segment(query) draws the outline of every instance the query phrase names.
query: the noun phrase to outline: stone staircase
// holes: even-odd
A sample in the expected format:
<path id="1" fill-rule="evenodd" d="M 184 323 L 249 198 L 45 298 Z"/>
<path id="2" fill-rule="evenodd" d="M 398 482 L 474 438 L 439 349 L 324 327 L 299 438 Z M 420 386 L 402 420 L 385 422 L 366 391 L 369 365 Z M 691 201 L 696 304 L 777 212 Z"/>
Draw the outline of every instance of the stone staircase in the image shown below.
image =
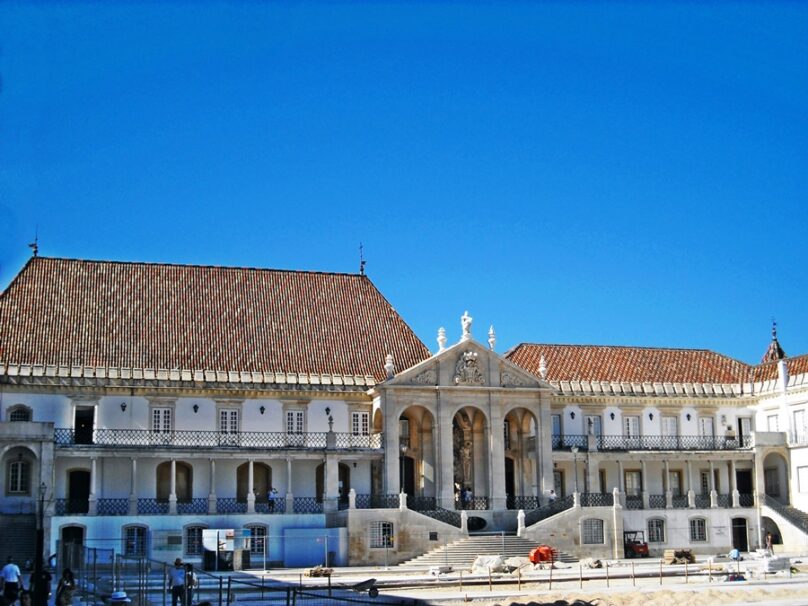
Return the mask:
<path id="1" fill-rule="evenodd" d="M 0 562 L 5 563 L 8 556 L 13 556 L 21 568 L 26 559 L 32 562 L 35 556 L 36 534 L 36 517 L 32 514 L 1 514 L 0 521 Z"/>
<path id="2" fill-rule="evenodd" d="M 764 496 L 764 504 L 773 509 L 795 527 L 808 535 L 808 513 L 789 505 L 785 505 L 780 503 L 772 497 Z"/>
<path id="3" fill-rule="evenodd" d="M 399 568 L 419 568 L 450 565 L 455 569 L 469 569 L 478 555 L 501 555 L 506 558 L 511 557 L 527 557 L 530 551 L 539 545 L 536 542 L 511 535 L 474 535 L 436 548 L 422 555 L 399 564 Z M 565 562 L 573 562 L 578 561 L 568 554 L 559 553 L 558 560 Z"/>

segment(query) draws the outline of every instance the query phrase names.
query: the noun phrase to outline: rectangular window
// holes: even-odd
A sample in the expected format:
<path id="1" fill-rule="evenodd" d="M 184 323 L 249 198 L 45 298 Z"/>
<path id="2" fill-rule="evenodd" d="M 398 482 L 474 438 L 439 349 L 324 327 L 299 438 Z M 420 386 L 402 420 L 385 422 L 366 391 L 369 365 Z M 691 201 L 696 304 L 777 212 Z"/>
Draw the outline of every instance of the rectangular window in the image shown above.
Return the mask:
<path id="1" fill-rule="evenodd" d="M 799 493 L 808 493 L 808 466 L 797 467 L 798 489 Z"/>
<path id="2" fill-rule="evenodd" d="M 714 437 L 714 426 L 712 417 L 699 417 L 699 435 L 703 437 Z"/>
<path id="3" fill-rule="evenodd" d="M 642 492 L 642 476 L 641 471 L 624 471 L 626 495 L 631 496 L 641 496 Z"/>
<path id="4" fill-rule="evenodd" d="M 219 436 L 219 444 L 231 446 L 238 445 L 239 441 L 240 423 L 240 410 L 232 408 L 221 408 L 219 411 L 219 422 L 218 426 Z"/>
<path id="5" fill-rule="evenodd" d="M 801 444 L 806 443 L 806 437 L 808 437 L 808 430 L 805 424 L 805 410 L 798 410 L 793 412 L 793 424 L 794 442 Z"/>
<path id="6" fill-rule="evenodd" d="M 583 521 L 582 526 L 582 544 L 603 544 L 604 540 L 603 521 L 599 519 L 588 519 Z"/>
<path id="7" fill-rule="evenodd" d="M 648 521 L 648 543 L 665 543 L 665 522 L 661 519 L 652 519 Z"/>
<path id="8" fill-rule="evenodd" d="M 767 416 L 767 430 L 771 432 L 779 432 L 779 420 L 778 415 L 774 414 L 776 415 L 771 415 Z"/>
<path id="9" fill-rule="evenodd" d="M 710 476 L 708 471 L 700 471 L 700 483 L 701 493 L 699 494 L 706 495 L 710 495 L 710 487 L 709 480 Z"/>
<path id="10" fill-rule="evenodd" d="M 682 475 L 680 471 L 676 470 L 677 471 L 669 471 L 668 480 L 668 488 L 672 493 L 673 497 L 682 496 Z"/>
<path id="11" fill-rule="evenodd" d="M 151 409 L 151 414 L 152 418 L 151 427 L 152 432 L 161 433 L 167 433 L 172 431 L 172 408 L 158 408 L 156 407 Z"/>
<path id="12" fill-rule="evenodd" d="M 267 532 L 267 527 L 260 525 L 246 527 L 250 533 L 249 546 L 250 553 L 258 555 L 264 554 Z"/>
<path id="13" fill-rule="evenodd" d="M 287 415 L 286 417 L 287 421 L 286 425 L 287 433 L 294 434 L 300 434 L 304 433 L 304 411 L 300 410 L 295 410 L 291 411 L 287 411 Z"/>
<path id="14" fill-rule="evenodd" d="M 742 418 L 738 418 L 738 428 L 739 438 L 749 437 L 751 434 L 752 419 L 748 417 L 744 417 Z"/>
<path id="15" fill-rule="evenodd" d="M 370 533 L 370 548 L 390 548 L 394 547 L 393 522 L 375 522 L 371 524 Z"/>
<path id="16" fill-rule="evenodd" d="M 690 541 L 698 541 L 702 542 L 707 540 L 706 533 L 706 521 L 700 517 L 696 519 L 692 519 L 689 524 L 690 530 Z"/>
<path id="17" fill-rule="evenodd" d="M 202 536 L 204 527 L 200 526 L 190 526 L 185 528 L 185 556 L 198 556 L 202 555 Z"/>
<path id="18" fill-rule="evenodd" d="M 27 461 L 19 460 L 11 462 L 8 466 L 8 494 L 28 494 L 30 486 L 29 477 L 29 466 Z"/>
<path id="19" fill-rule="evenodd" d="M 368 412 L 352 412 L 352 425 L 351 430 L 353 435 L 360 435 L 364 436 L 369 435 L 369 418 L 370 416 Z"/>
<path id="20" fill-rule="evenodd" d="M 124 555 L 136 557 L 146 557 L 146 528 L 138 526 L 128 526 L 124 528 Z"/>
<path id="21" fill-rule="evenodd" d="M 624 433 L 625 437 L 630 438 L 634 438 L 639 437 L 640 433 L 640 427 L 639 416 L 627 416 L 623 418 L 624 424 Z"/>

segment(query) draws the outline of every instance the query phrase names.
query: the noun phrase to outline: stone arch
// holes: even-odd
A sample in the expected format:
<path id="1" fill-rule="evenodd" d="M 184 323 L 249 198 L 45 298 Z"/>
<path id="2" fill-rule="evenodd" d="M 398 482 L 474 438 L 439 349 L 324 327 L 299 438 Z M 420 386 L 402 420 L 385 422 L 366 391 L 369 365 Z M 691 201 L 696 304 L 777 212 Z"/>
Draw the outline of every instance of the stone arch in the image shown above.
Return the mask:
<path id="1" fill-rule="evenodd" d="M 427 407 L 420 405 L 411 405 L 404 408 L 399 415 L 399 447 L 398 451 L 399 463 L 399 487 L 407 494 L 413 496 L 425 496 L 432 497 L 437 495 L 436 440 L 437 423 L 431 410 Z M 402 435 L 405 426 L 407 435 Z"/>
<path id="2" fill-rule="evenodd" d="M 537 496 L 536 492 L 539 485 L 539 477 L 541 453 L 539 446 L 539 424 L 536 415 L 529 409 L 519 406 L 513 406 L 505 412 L 503 419 L 502 437 L 505 456 L 505 491 L 509 502 L 521 502 L 521 498 L 514 501 L 514 497 Z M 495 433 L 494 438 L 499 437 Z"/>
<path id="3" fill-rule="evenodd" d="M 9 496 L 26 497 L 30 498 L 35 496 L 36 492 L 35 481 L 38 469 L 38 458 L 34 452 L 26 446 L 20 445 L 10 445 L 3 450 L 2 461 L 3 484 L 5 488 L 5 494 Z"/>
<path id="4" fill-rule="evenodd" d="M 763 458 L 763 470 L 764 476 L 763 480 L 764 492 L 766 496 L 774 499 L 783 504 L 789 503 L 789 468 L 786 457 L 782 453 L 775 451 L 771 451 Z"/>
<path id="5" fill-rule="evenodd" d="M 267 503 L 269 492 L 273 486 L 272 481 L 272 468 L 266 463 L 253 461 L 253 492 L 256 503 Z M 236 471 L 237 488 L 236 493 L 237 502 L 247 502 L 247 497 L 249 489 L 249 461 L 239 465 Z"/>
<path id="6" fill-rule="evenodd" d="M 176 461 L 176 467 L 175 494 L 178 502 L 185 502 L 190 501 L 193 497 L 193 466 L 183 461 Z M 171 461 L 166 461 L 157 465 L 156 472 L 156 497 L 157 501 L 168 502 L 171 489 Z"/>
<path id="7" fill-rule="evenodd" d="M 7 410 L 6 421 L 11 422 L 29 422 L 33 420 L 33 409 L 29 406 L 20 403 L 10 406 Z"/>
<path id="8" fill-rule="evenodd" d="M 488 508 L 483 506 L 486 498 L 491 496 L 490 459 L 489 433 L 490 429 L 488 418 L 484 411 L 472 405 L 458 407 L 452 418 L 453 454 L 453 477 L 456 499 L 459 508 Z M 473 497 L 469 503 L 469 496 Z"/>

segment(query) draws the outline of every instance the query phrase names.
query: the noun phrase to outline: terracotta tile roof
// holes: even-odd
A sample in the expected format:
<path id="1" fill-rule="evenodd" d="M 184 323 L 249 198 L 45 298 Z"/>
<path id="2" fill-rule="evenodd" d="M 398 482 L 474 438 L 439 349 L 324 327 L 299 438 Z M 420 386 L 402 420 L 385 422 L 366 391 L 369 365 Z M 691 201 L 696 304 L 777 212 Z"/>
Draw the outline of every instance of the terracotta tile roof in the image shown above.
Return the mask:
<path id="1" fill-rule="evenodd" d="M 206 369 L 237 371 L 288 371 L 319 374 L 370 375 L 383 380 L 385 355 L 392 352 L 398 369 L 409 367 L 431 356 L 428 350 L 367 277 L 362 275 L 257 269 L 77 260 L 33 257 L 0 296 L 0 360 L 7 363 L 81 365 L 108 367 Z"/>
<path id="2" fill-rule="evenodd" d="M 777 363 L 779 360 L 760 364 L 754 367 L 753 371 L 754 381 L 759 382 L 763 381 L 774 380 L 778 378 Z M 785 359 L 788 376 L 793 377 L 799 375 L 808 373 L 808 353 L 801 355 Z"/>
<path id="3" fill-rule="evenodd" d="M 637 383 L 697 383 L 728 384 L 749 381 L 750 367 L 742 362 L 708 350 L 613 346 L 526 344 L 520 344 L 506 354 L 511 361 L 539 377 L 540 360 L 543 354 L 547 367 L 547 380 L 552 382 L 563 381 L 599 381 Z"/>

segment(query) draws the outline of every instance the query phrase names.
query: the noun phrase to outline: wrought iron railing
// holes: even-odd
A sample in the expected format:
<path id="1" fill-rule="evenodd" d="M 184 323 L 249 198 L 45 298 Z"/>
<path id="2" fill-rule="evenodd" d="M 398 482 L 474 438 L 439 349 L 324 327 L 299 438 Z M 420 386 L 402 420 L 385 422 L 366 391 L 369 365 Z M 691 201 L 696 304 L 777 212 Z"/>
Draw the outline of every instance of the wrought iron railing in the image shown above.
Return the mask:
<path id="1" fill-rule="evenodd" d="M 709 495 L 697 494 L 695 497 L 695 508 L 711 508 L 711 500 Z"/>
<path id="2" fill-rule="evenodd" d="M 582 507 L 594 507 L 613 506 L 613 495 L 610 493 L 580 493 L 580 503 Z"/>
<path id="3" fill-rule="evenodd" d="M 461 516 L 457 511 L 453 511 L 438 507 L 433 510 L 427 510 L 419 511 L 420 514 L 426 515 L 434 519 L 459 528 L 461 527 Z"/>
<path id="4" fill-rule="evenodd" d="M 667 507 L 666 495 L 662 494 L 650 494 L 649 497 L 649 509 L 663 509 Z"/>
<path id="5" fill-rule="evenodd" d="M 625 501 L 626 503 L 625 507 L 629 510 L 639 510 L 644 509 L 643 497 L 640 495 L 626 495 Z"/>
<path id="6" fill-rule="evenodd" d="M 88 499 L 55 499 L 55 511 L 56 515 L 83 515 L 89 513 L 89 503 Z"/>
<path id="7" fill-rule="evenodd" d="M 479 496 L 464 499 L 462 498 L 455 502 L 455 506 L 456 510 L 465 510 L 470 511 L 474 510 L 479 511 L 489 510 L 489 498 L 486 496 Z"/>
<path id="8" fill-rule="evenodd" d="M 153 498 L 138 498 L 137 503 L 137 513 L 140 515 L 164 515 L 169 513 L 169 505 L 168 501 L 160 500 Z"/>
<path id="9" fill-rule="evenodd" d="M 127 448 L 226 448 L 274 450 L 302 449 L 327 449 L 327 432 L 292 433 L 278 432 L 248 432 L 224 433 L 216 431 L 184 430 L 158 432 L 142 429 L 109 429 L 101 428 L 92 430 L 91 439 L 81 439 L 83 434 L 77 436 L 77 430 L 70 428 L 56 428 L 54 432 L 55 447 L 70 447 L 83 446 Z M 348 449 L 377 450 L 383 448 L 382 433 L 363 435 L 334 432 L 335 447 L 339 449 Z"/>
<path id="10" fill-rule="evenodd" d="M 194 498 L 186 500 L 178 500 L 177 505 L 177 510 L 178 514 L 207 514 L 208 510 L 208 499 L 204 497 L 202 498 Z"/>
<path id="11" fill-rule="evenodd" d="M 677 509 L 682 508 L 689 508 L 689 503 L 687 495 L 674 495 L 672 498 L 672 507 Z"/>
<path id="12" fill-rule="evenodd" d="M 763 504 L 774 510 L 780 515 L 804 533 L 808 533 L 808 515 L 801 511 L 780 502 L 768 495 L 763 495 Z"/>
<path id="13" fill-rule="evenodd" d="M 437 509 L 437 500 L 435 497 L 419 496 L 408 496 L 407 501 L 407 508 L 416 511 L 429 511 Z"/>
<path id="14" fill-rule="evenodd" d="M 388 494 L 384 495 L 372 494 L 357 494 L 356 497 L 355 504 L 357 509 L 395 509 L 399 508 L 400 502 L 399 494 Z"/>
<path id="15" fill-rule="evenodd" d="M 255 510 L 257 513 L 274 514 L 280 514 L 285 513 L 286 507 L 286 502 L 285 498 L 271 498 L 266 501 L 255 501 Z"/>
<path id="16" fill-rule="evenodd" d="M 527 511 L 539 508 L 541 504 L 540 502 L 540 498 L 536 496 L 520 496 L 508 495 L 506 502 L 506 507 L 511 510 L 516 510 L 521 509 Z"/>
<path id="17" fill-rule="evenodd" d="M 573 495 L 566 496 L 552 500 L 543 506 L 526 513 L 525 518 L 525 525 L 530 526 L 551 516 L 573 507 L 574 503 Z"/>
<path id="18" fill-rule="evenodd" d="M 732 507 L 732 499 L 731 495 L 727 494 L 717 494 L 718 501 L 717 502 L 718 506 L 724 508 L 728 508 Z"/>
<path id="19" fill-rule="evenodd" d="M 293 507 L 294 509 L 294 513 L 305 513 L 314 514 L 323 512 L 323 503 L 315 497 L 294 497 Z"/>
<path id="20" fill-rule="evenodd" d="M 129 498 L 101 498 L 97 500 L 96 509 L 98 515 L 129 515 Z"/>
<path id="21" fill-rule="evenodd" d="M 594 443 L 599 451 L 659 450 L 734 450 L 751 447 L 752 441 L 750 436 L 731 437 L 721 436 L 646 436 L 628 437 L 620 435 L 600 435 L 594 436 Z M 581 450 L 587 450 L 589 446 L 589 436 L 583 435 L 552 436 L 552 450 L 571 450 L 573 446 Z"/>
<path id="22" fill-rule="evenodd" d="M 232 514 L 247 513 L 247 505 L 246 500 L 242 500 L 237 498 L 227 497 L 219 497 L 216 501 L 216 509 L 218 514 Z"/>
<path id="23" fill-rule="evenodd" d="M 741 493 L 739 496 L 739 507 L 754 507 L 754 495 L 750 494 Z"/>

